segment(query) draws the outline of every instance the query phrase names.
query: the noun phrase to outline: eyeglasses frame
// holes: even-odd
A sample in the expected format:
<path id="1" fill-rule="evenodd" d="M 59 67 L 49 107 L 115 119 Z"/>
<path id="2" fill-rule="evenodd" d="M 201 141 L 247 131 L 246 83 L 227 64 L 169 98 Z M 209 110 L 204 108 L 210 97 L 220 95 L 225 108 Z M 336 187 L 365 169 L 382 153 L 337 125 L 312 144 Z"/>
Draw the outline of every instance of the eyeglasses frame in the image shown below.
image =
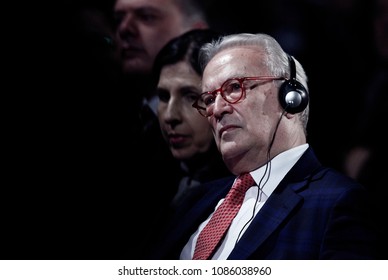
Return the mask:
<path id="1" fill-rule="evenodd" d="M 221 87 L 215 90 L 211 91 L 204 92 L 199 95 L 197 100 L 192 104 L 192 107 L 196 108 L 201 115 L 205 117 L 209 117 L 213 115 L 213 113 L 209 115 L 207 114 L 206 113 L 207 109 L 199 105 L 198 102 L 204 94 L 211 94 L 215 99 L 218 93 L 219 93 L 224 100 L 230 104 L 235 104 L 246 97 L 246 90 L 244 86 L 243 82 L 248 80 L 267 81 L 281 80 L 285 80 L 287 79 L 283 77 L 265 76 L 257 76 L 255 77 L 237 77 L 228 79 L 224 82 L 222 83 Z M 242 92 L 241 96 L 235 101 L 230 101 L 225 98 L 224 93 L 222 89 L 227 82 L 231 81 L 232 80 L 236 80 L 239 82 Z"/>

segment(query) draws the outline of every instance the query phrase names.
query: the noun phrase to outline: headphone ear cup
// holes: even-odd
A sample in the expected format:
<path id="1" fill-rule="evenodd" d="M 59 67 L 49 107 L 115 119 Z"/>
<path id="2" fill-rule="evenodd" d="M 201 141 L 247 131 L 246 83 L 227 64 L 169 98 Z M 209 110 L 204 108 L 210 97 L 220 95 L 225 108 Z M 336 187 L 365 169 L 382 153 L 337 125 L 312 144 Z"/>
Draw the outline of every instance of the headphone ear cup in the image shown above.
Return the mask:
<path id="1" fill-rule="evenodd" d="M 309 99 L 307 92 L 304 86 L 299 82 L 295 80 L 287 80 L 279 87 L 279 101 L 281 105 L 286 111 L 288 113 L 294 114 L 302 112 L 307 106 Z"/>

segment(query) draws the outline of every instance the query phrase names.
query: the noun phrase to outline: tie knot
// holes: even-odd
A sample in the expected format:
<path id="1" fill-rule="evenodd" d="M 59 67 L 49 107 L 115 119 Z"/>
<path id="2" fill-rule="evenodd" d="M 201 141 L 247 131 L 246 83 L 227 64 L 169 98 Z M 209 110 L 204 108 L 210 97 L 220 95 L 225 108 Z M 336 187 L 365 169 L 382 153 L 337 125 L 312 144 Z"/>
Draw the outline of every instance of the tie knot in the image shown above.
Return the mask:
<path id="1" fill-rule="evenodd" d="M 255 184 L 254 180 L 250 174 L 251 173 L 245 173 L 239 175 L 233 187 L 235 190 L 236 191 L 240 192 L 245 194 L 245 193 L 249 188 Z"/>

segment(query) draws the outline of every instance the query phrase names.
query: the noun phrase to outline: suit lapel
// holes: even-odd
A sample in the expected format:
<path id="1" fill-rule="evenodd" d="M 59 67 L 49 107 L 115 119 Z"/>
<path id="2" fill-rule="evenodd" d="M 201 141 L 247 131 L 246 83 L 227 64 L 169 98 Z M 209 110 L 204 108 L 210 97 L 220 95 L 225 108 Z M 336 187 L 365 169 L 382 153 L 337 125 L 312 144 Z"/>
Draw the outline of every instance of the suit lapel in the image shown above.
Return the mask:
<path id="1" fill-rule="evenodd" d="M 321 166 L 317 160 L 311 148 L 309 148 L 289 172 L 276 188 L 274 192 L 270 196 L 262 208 L 258 213 L 229 256 L 228 259 L 249 259 L 249 256 L 260 248 L 264 241 L 268 239 L 288 216 L 303 200 L 297 193 L 308 185 L 308 181 L 312 179 Z"/>
<path id="2" fill-rule="evenodd" d="M 287 217 L 292 210 L 303 200 L 290 188 L 286 188 L 280 193 L 275 192 L 271 195 L 250 225 L 227 259 L 248 259 L 251 254 L 258 249 L 265 240 L 274 233 L 274 232 Z"/>

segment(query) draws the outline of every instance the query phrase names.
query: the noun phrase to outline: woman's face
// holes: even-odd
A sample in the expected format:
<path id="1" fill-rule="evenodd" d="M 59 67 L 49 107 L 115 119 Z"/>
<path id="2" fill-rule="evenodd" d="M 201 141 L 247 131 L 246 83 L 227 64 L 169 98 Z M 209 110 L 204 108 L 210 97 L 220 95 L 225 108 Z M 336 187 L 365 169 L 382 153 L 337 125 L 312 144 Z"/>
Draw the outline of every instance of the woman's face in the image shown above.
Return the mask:
<path id="1" fill-rule="evenodd" d="M 158 112 L 159 121 L 162 133 L 174 157 L 180 160 L 188 160 L 197 154 L 206 152 L 210 147 L 213 140 L 213 135 L 210 125 L 205 117 L 201 116 L 198 112 L 192 105 L 201 92 L 201 78 L 191 67 L 187 61 L 181 61 L 176 64 L 164 66 L 162 70 L 157 88 L 157 92 L 159 97 Z"/>

